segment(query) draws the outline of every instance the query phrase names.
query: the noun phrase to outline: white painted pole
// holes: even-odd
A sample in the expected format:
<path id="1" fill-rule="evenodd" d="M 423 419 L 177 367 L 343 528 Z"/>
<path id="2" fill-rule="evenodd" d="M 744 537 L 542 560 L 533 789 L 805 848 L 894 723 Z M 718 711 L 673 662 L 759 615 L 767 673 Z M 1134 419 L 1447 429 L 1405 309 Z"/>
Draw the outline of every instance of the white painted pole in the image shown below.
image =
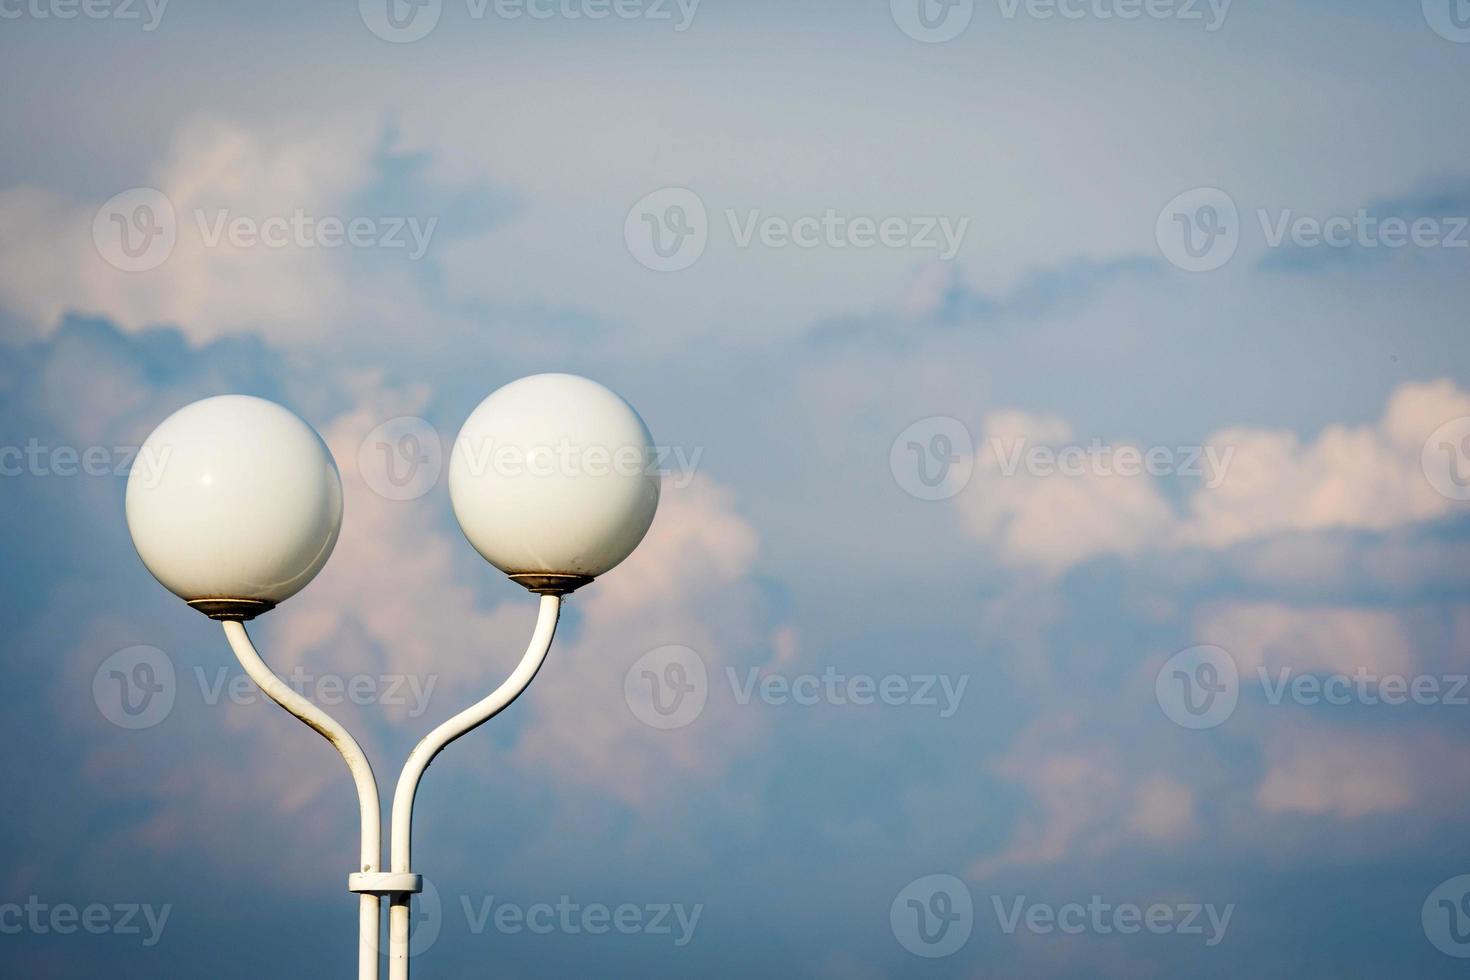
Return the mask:
<path id="1" fill-rule="evenodd" d="M 390 843 L 390 871 L 408 874 L 411 870 L 410 856 L 412 811 L 418 785 L 425 770 L 439 752 L 456 739 L 488 721 L 510 704 L 526 689 L 543 664 L 552 642 L 559 617 L 562 598 L 556 595 L 542 595 L 535 630 L 523 658 L 512 674 L 486 698 L 449 719 L 430 732 L 411 752 L 400 775 L 393 798 Z M 409 958 L 410 894 L 396 893 L 391 898 L 389 914 L 389 980 L 409 980 Z"/>
<path id="2" fill-rule="evenodd" d="M 378 872 L 381 854 L 381 818 L 378 791 L 369 761 L 359 745 L 346 729 L 315 704 L 291 688 L 262 660 L 249 637 L 243 622 L 225 619 L 223 626 L 227 639 L 246 673 L 263 692 L 283 708 L 322 735 L 336 748 L 347 764 L 355 782 L 360 808 L 360 872 Z M 359 894 L 359 980 L 378 980 L 380 911 L 379 895 Z"/>

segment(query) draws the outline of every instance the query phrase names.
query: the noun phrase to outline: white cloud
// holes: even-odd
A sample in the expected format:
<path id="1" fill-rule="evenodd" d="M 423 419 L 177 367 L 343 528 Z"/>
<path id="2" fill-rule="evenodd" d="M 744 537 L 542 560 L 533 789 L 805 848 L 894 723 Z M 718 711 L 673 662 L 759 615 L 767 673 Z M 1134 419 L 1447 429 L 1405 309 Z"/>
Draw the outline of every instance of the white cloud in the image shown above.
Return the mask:
<path id="1" fill-rule="evenodd" d="M 1089 471 L 1080 476 L 1044 475 L 1025 464 L 1026 454 L 1035 449 L 1056 449 L 1074 440 L 1072 428 L 1060 418 L 1030 415 L 1014 410 L 989 415 L 977 450 L 975 474 L 968 490 L 957 499 L 967 528 L 976 537 L 995 547 L 1006 561 L 1055 573 L 1101 554 L 1134 554 L 1163 540 L 1175 517 L 1153 483 L 1145 479 Z"/>
<path id="2" fill-rule="evenodd" d="M 1164 776 L 1152 776 L 1137 788 L 1128 827 L 1138 836 L 1148 840 L 1173 841 L 1193 836 L 1197 829 L 1195 821 L 1194 792 L 1188 785 Z"/>
<path id="3" fill-rule="evenodd" d="M 1010 842 L 1000 853 L 977 860 L 971 866 L 971 873 L 978 878 L 986 878 L 1008 867 L 1050 864 L 1067 857 L 1084 837 L 1096 835 L 1116 806 L 1119 795 L 1119 775 L 1116 767 L 1099 758 L 1096 750 L 1054 754 L 1038 758 L 1012 759 L 1000 767 L 1000 773 L 1020 782 L 1039 811 L 1019 823 Z"/>
<path id="4" fill-rule="evenodd" d="M 172 206 L 178 241 L 157 267 L 128 272 L 110 265 L 93 239 L 93 220 L 104 200 L 75 200 L 43 188 L 20 186 L 0 192 L 0 303 L 45 332 L 67 311 L 106 315 L 128 330 L 161 323 L 175 324 L 196 341 L 247 330 L 289 347 L 331 336 L 344 328 L 419 322 L 424 315 L 406 263 L 375 263 L 371 273 L 353 272 L 349 245 L 325 245 L 310 231 L 306 246 L 295 244 L 296 231 L 284 247 L 232 244 L 229 234 L 219 235 L 222 219 L 246 218 L 257 224 L 273 218 L 342 221 L 379 216 L 360 213 L 353 201 L 373 180 L 382 127 L 371 115 L 349 115 L 324 125 L 254 129 L 222 120 L 196 118 L 180 126 L 166 155 L 140 183 L 160 191 Z"/>
<path id="5" fill-rule="evenodd" d="M 1299 814 L 1350 819 L 1405 810 L 1415 805 L 1420 774 L 1411 752 L 1413 742 L 1400 738 L 1385 738 L 1376 733 L 1344 729 L 1331 731 L 1307 729 L 1275 741 L 1268 768 L 1255 793 L 1256 805 L 1267 814 Z"/>
<path id="6" fill-rule="evenodd" d="M 1360 669 L 1379 676 L 1387 674 L 1407 675 L 1416 669 L 1415 643 L 1396 612 L 1346 607 L 1326 608 L 1299 608 L 1276 602 L 1232 602 L 1211 608 L 1201 616 L 1194 635 L 1201 641 L 1229 650 L 1240 671 L 1243 684 L 1256 681 L 1259 667 L 1273 673 L 1287 667 L 1295 674 L 1319 672 L 1351 676 Z"/>
<path id="7" fill-rule="evenodd" d="M 1024 453 L 1034 449 L 1089 448 L 1091 440 L 1078 441 L 1066 420 L 1009 410 L 988 416 L 977 453 L 975 478 L 956 502 L 968 531 L 1010 563 L 1054 575 L 1100 554 L 1131 556 L 1152 549 L 1192 547 L 1219 549 L 1284 533 L 1335 529 L 1380 530 L 1445 516 L 1463 505 L 1437 491 L 1425 474 L 1421 457 L 1428 436 L 1449 420 L 1470 416 L 1470 395 L 1447 380 L 1402 385 L 1391 397 L 1378 424 L 1358 427 L 1331 426 L 1306 443 L 1287 432 L 1237 428 L 1208 435 L 1201 448 L 1201 476 L 1180 507 L 1166 498 L 1155 475 L 1119 476 L 1116 454 L 1106 466 L 1085 465 L 1075 474 L 1039 470 L 1027 464 Z M 1180 470 L 1189 466 L 1187 447 L 1164 447 Z M 1104 443 L 1117 452 L 1125 443 Z"/>
<path id="8" fill-rule="evenodd" d="M 1470 415 L 1470 396 L 1445 379 L 1431 383 L 1402 385 L 1391 397 L 1379 424 L 1361 427 L 1331 426 L 1305 445 L 1290 433 L 1242 429 L 1225 430 L 1209 436 L 1206 443 L 1235 448 L 1236 454 L 1226 480 L 1216 490 L 1196 491 L 1190 499 L 1189 514 L 1178 533 L 1180 543 L 1219 547 L 1281 531 L 1341 528 L 1377 530 L 1442 516 L 1454 508 L 1455 502 L 1436 491 L 1424 474 L 1421 459 L 1425 441 L 1442 423 Z"/>
<path id="9" fill-rule="evenodd" d="M 973 860 L 968 871 L 977 879 L 990 877 L 1008 868 L 1048 865 L 1080 855 L 1101 856 L 1130 841 L 1165 847 L 1196 835 L 1194 791 L 1185 784 L 1159 773 L 1141 771 L 1136 761 L 1125 761 L 1112 741 L 1082 736 L 1082 725 L 1077 717 L 1051 716 L 1037 720 L 993 769 L 1002 777 L 1019 785 L 1030 799 L 1030 809 L 1018 819 L 1010 841 L 1001 851 Z"/>

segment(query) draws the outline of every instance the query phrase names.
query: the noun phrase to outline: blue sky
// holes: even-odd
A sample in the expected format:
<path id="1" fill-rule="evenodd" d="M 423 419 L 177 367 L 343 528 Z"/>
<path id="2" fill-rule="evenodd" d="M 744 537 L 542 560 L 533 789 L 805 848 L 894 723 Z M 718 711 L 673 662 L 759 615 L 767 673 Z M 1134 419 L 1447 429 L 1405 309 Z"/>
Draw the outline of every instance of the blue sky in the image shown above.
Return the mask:
<path id="1" fill-rule="evenodd" d="M 1470 798 L 1470 573 L 1470 458 L 1470 108 L 1470 12 L 1463 0 L 1161 4 L 1127 20 L 1128 0 L 1017 4 L 995 0 L 923 8 L 947 40 L 916 26 L 917 3 L 661 2 L 518 4 L 444 2 L 422 38 L 393 40 L 381 4 L 171 3 L 62 19 L 65 3 L 26 0 L 0 17 L 0 454 L 5 583 L 0 609 L 8 803 L 0 808 L 0 959 L 14 976 L 276 976 L 285 958 L 312 976 L 348 973 L 356 906 L 343 886 L 356 852 L 352 789 L 330 747 L 251 693 L 217 628 L 157 585 L 131 549 L 121 503 L 134 448 L 175 408 L 213 393 L 244 392 L 284 403 L 321 431 L 343 474 L 346 514 L 338 549 L 317 581 L 253 627 L 266 660 L 319 698 L 354 679 L 368 694 L 334 708 L 365 745 L 384 785 L 425 730 L 493 688 L 516 662 L 535 606 L 463 541 L 434 461 L 404 491 L 376 450 L 386 431 L 442 448 L 485 395 L 523 374 L 566 370 L 602 380 L 636 405 L 670 462 L 658 519 L 636 555 L 570 601 L 556 648 L 526 698 L 437 761 L 420 792 L 415 859 L 438 893 L 420 921 L 419 975 L 925 977 L 1455 975 L 1470 947 L 1470 866 L 1457 839 Z M 703 704 L 651 715 L 637 679 L 693 655 Z M 145 659 L 161 689 L 139 716 L 120 684 Z M 637 924 L 596 934 L 581 915 L 635 908 Z M 531 908 L 575 907 L 544 932 L 515 925 Z M 1126 928 L 1154 907 L 1159 928 Z"/>

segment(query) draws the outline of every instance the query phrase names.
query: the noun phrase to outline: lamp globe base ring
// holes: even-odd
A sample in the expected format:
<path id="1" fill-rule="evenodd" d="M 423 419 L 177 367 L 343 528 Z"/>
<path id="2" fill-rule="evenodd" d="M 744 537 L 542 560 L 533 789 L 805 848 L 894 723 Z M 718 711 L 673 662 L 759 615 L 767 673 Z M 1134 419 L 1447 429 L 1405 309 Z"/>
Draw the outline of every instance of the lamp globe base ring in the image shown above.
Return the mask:
<path id="1" fill-rule="evenodd" d="M 534 593 L 542 595 L 566 595 L 594 581 L 591 576 L 567 574 L 524 573 L 526 574 L 511 574 L 509 578 Z"/>
<path id="2" fill-rule="evenodd" d="M 265 600 L 243 599 L 213 598 L 189 600 L 187 604 L 213 620 L 224 621 L 247 621 L 274 608 L 276 603 Z"/>

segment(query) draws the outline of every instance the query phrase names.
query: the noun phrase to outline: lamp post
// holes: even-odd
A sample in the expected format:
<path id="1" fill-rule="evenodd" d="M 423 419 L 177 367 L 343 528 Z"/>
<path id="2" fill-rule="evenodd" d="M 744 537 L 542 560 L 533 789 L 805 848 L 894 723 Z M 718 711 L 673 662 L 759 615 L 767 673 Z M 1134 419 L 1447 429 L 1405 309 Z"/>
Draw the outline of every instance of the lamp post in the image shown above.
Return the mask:
<path id="1" fill-rule="evenodd" d="M 189 605 L 222 624 L 228 641 L 246 673 L 267 696 L 333 743 L 352 773 L 360 807 L 361 858 L 347 885 L 359 898 L 359 979 L 377 980 L 381 899 L 388 898 L 390 980 L 408 978 L 410 901 L 423 885 L 410 860 L 413 802 L 423 772 L 445 746 L 495 716 L 522 693 L 540 669 L 552 642 L 564 596 L 617 565 L 635 549 L 652 522 L 659 496 L 651 436 L 635 410 L 611 390 L 577 375 L 546 374 L 520 379 L 494 392 L 474 410 L 456 438 L 448 470 L 452 507 L 467 539 L 485 559 L 539 597 L 538 621 L 526 651 L 513 673 L 487 697 L 440 724 L 414 747 L 402 769 L 392 801 L 388 870 L 382 870 L 381 804 L 372 767 L 358 743 L 342 725 L 282 681 L 258 654 L 244 624 L 301 591 L 324 566 L 339 536 L 343 506 L 340 476 L 325 443 L 308 424 L 283 407 L 259 398 L 229 394 L 192 403 L 165 419 L 150 435 L 143 450 L 167 461 L 161 475 L 130 476 L 126 496 L 126 518 L 136 549 L 152 575 Z"/>

